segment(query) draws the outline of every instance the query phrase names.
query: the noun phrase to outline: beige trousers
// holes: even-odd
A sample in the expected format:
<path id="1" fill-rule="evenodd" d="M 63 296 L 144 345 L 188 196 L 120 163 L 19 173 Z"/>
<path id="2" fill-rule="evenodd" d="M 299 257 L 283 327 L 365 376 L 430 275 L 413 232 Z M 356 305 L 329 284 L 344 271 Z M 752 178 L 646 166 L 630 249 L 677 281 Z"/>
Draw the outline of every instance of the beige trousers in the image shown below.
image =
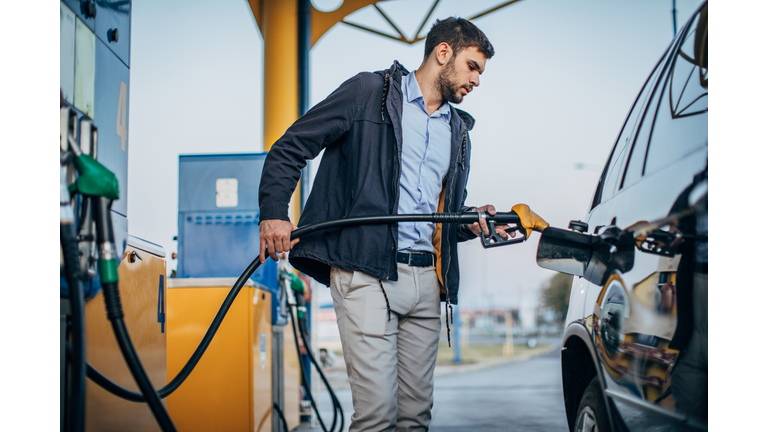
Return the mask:
<path id="1" fill-rule="evenodd" d="M 435 267 L 414 267 L 398 263 L 398 282 L 381 281 L 392 313 L 388 318 L 386 299 L 378 279 L 364 273 L 331 269 L 331 289 L 352 395 L 354 410 L 349 431 L 427 431 L 430 423 L 433 400 L 434 371 L 440 334 L 440 292 Z"/>

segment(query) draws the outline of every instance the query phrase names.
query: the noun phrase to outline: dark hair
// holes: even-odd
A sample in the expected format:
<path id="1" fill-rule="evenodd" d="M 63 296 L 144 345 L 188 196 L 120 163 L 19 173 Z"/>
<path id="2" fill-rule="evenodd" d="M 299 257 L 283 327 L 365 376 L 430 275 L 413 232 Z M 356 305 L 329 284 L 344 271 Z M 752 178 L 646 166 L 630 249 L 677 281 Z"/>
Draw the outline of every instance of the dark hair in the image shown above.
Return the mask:
<path id="1" fill-rule="evenodd" d="M 489 59 L 495 54 L 494 49 L 484 33 L 476 26 L 466 19 L 455 17 L 450 17 L 443 20 L 437 20 L 430 30 L 426 38 L 424 58 L 427 58 L 439 43 L 445 42 L 451 47 L 455 55 L 469 47 L 475 47 Z"/>

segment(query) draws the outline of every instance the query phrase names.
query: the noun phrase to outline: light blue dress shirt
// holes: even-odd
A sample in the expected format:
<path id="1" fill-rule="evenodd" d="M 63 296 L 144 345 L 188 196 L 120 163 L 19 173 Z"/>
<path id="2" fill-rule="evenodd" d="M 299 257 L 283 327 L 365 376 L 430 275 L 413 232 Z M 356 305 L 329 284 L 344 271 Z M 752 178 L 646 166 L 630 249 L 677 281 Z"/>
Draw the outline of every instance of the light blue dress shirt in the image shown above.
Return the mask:
<path id="1" fill-rule="evenodd" d="M 400 195 L 398 207 L 398 214 L 428 214 L 436 212 L 444 178 L 448 171 L 450 155 L 450 107 L 446 101 L 431 116 L 427 113 L 423 95 L 413 72 L 404 77 L 402 85 L 404 98 L 402 122 L 403 138 L 402 161 L 402 170 L 400 180 Z M 435 224 L 423 222 L 398 224 L 398 250 L 434 252 L 432 238 L 435 232 Z"/>

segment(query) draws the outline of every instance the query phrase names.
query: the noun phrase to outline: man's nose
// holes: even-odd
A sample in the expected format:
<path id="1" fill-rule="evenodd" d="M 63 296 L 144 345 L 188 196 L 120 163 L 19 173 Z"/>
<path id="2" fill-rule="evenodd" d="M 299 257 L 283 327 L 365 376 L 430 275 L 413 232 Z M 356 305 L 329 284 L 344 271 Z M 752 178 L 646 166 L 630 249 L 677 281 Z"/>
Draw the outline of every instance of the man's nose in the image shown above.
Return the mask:
<path id="1" fill-rule="evenodd" d="M 480 81 L 479 74 L 477 75 L 473 75 L 470 80 L 470 82 L 474 87 L 478 87 L 480 85 Z"/>

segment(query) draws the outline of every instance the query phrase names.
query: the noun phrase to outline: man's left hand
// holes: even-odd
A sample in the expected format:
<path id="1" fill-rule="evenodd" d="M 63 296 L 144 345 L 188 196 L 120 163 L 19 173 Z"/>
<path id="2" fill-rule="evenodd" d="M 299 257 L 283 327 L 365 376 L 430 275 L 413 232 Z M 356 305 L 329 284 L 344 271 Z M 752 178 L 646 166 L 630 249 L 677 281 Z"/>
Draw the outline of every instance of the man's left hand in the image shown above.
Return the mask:
<path id="1" fill-rule="evenodd" d="M 476 222 L 471 225 L 468 225 L 469 229 L 479 238 L 482 234 L 487 238 L 490 234 L 488 225 L 485 219 L 481 219 L 480 222 Z M 509 226 L 505 224 L 496 224 L 495 229 L 498 234 L 505 240 L 515 237 L 516 233 L 514 231 L 509 235 L 505 230 L 509 228 Z M 486 205 L 477 208 L 473 211 L 482 212 L 487 212 L 491 215 L 495 215 L 497 213 L 493 205 Z"/>

